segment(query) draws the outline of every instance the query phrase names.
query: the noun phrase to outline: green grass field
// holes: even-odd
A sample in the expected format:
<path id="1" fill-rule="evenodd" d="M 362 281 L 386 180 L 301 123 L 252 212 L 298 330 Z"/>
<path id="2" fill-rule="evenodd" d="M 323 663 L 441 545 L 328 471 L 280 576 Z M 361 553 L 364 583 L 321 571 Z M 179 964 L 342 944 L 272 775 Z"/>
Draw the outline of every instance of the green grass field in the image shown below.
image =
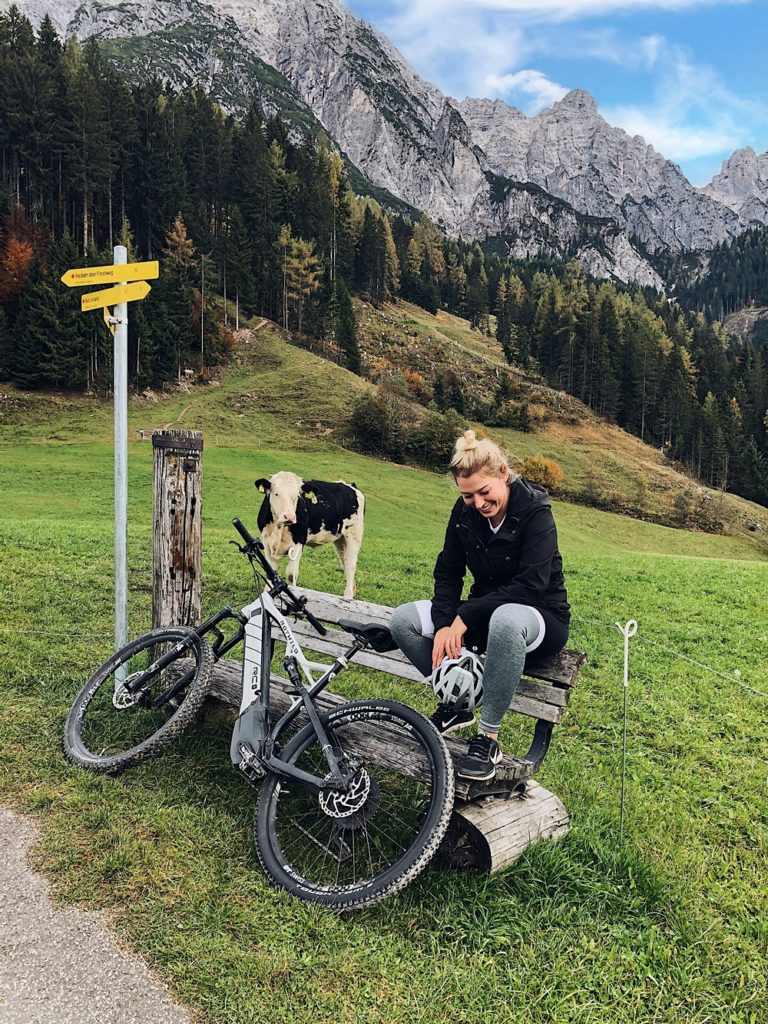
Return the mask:
<path id="1" fill-rule="evenodd" d="M 64 763 L 59 742 L 63 721 L 76 689 L 112 647 L 112 463 L 109 409 L 89 401 L 55 404 L 41 400 L 20 410 L 1 427 L 0 620 L 3 678 L 0 802 L 36 815 L 43 837 L 38 859 L 62 902 L 108 909 L 116 930 L 152 962 L 174 991 L 208 1022 L 281 1024 L 301 1020 L 351 1022 L 673 1022 L 761 1024 L 768 1020 L 768 881 L 768 791 L 764 758 L 768 733 L 768 566 L 748 539 L 685 533 L 566 504 L 556 506 L 574 621 L 570 645 L 589 651 L 590 659 L 539 779 L 561 796 L 572 815 L 572 831 L 563 843 L 534 846 L 514 868 L 491 878 L 428 869 L 403 895 L 357 916 L 340 918 L 298 903 L 267 885 L 250 842 L 254 795 L 228 767 L 226 716 L 215 714 L 162 758 L 115 779 L 93 777 Z M 430 593 L 431 570 L 454 493 L 442 477 L 355 456 L 269 406 L 278 389 L 267 366 L 260 381 L 238 367 L 217 388 L 131 405 L 131 431 L 171 422 L 204 429 L 204 611 L 252 598 L 247 567 L 228 544 L 234 514 L 255 527 L 255 478 L 284 467 L 310 476 L 353 479 L 367 494 L 366 534 L 358 577 L 359 597 L 390 604 Z M 150 619 L 151 444 L 130 444 L 130 632 L 144 631 Z M 619 838 L 622 726 L 622 641 L 612 622 L 639 621 L 640 638 L 633 641 L 629 707 L 626 817 L 623 843 Z M 341 682 L 350 696 L 383 693 L 429 709 L 425 691 L 353 668 Z M 308 551 L 302 562 L 302 584 L 341 592 L 343 579 L 332 550 Z M 338 388 L 338 369 L 292 348 L 296 385 L 313 376 Z M 522 753 L 526 729 L 510 722 L 501 736 L 505 748 Z M 315 393 L 308 420 L 323 422 L 324 395 Z M 253 392 L 245 412 L 236 404 Z"/>

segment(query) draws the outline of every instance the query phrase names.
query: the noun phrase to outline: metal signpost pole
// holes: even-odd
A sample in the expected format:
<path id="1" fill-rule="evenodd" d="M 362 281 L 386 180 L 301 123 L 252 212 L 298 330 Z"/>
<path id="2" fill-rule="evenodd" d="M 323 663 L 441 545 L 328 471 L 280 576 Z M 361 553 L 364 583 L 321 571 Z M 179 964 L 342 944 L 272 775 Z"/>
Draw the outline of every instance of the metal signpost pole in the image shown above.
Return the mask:
<path id="1" fill-rule="evenodd" d="M 115 478 L 115 650 L 119 649 L 127 643 L 128 632 L 127 611 L 127 394 L 128 302 L 121 302 L 114 306 L 114 318 L 117 322 L 114 334 L 114 392 Z M 127 265 L 127 248 L 123 246 L 114 246 L 114 265 Z M 120 686 L 123 680 L 115 680 Z"/>
<path id="2" fill-rule="evenodd" d="M 115 563 L 115 645 L 118 650 L 127 643 L 128 630 L 127 613 L 127 482 L 128 302 L 143 300 L 151 290 L 146 278 L 154 279 L 159 276 L 159 263 L 155 261 L 127 264 L 127 247 L 115 245 L 112 266 L 69 268 L 60 279 L 68 287 L 85 287 L 108 284 L 113 286 L 81 295 L 81 310 L 85 312 L 97 309 L 102 310 L 104 321 L 114 337 L 113 380 L 115 447 L 114 455 L 115 479 L 115 537 L 114 541 Z M 115 677 L 116 693 L 124 683 L 125 669 L 118 669 Z M 110 313 L 109 306 L 114 306 L 114 314 Z"/>

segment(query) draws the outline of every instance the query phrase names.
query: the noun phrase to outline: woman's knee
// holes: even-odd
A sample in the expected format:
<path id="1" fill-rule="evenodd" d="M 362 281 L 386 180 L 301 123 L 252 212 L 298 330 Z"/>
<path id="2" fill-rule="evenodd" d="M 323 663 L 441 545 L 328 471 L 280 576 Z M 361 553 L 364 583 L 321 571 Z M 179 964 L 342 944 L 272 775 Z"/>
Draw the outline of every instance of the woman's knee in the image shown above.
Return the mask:
<path id="1" fill-rule="evenodd" d="M 419 622 L 419 617 L 416 608 L 415 602 L 409 602 L 396 607 L 392 613 L 390 621 L 390 629 L 394 637 L 396 638 L 405 634 L 420 631 L 418 628 Z"/>
<path id="2" fill-rule="evenodd" d="M 519 636 L 525 640 L 526 624 L 525 617 L 521 615 L 517 606 L 509 604 L 500 606 L 492 613 L 489 624 L 489 638 L 492 634 L 499 636 Z"/>

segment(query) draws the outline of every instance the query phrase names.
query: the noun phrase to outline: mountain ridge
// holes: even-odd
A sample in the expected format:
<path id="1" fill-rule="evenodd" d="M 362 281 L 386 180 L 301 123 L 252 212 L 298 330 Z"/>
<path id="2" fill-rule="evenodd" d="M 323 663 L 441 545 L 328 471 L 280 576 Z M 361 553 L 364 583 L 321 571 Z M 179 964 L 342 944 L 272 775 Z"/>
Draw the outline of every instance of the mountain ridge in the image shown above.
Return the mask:
<path id="1" fill-rule="evenodd" d="M 595 275 L 662 289 L 663 282 L 652 262 L 656 254 L 704 251 L 741 233 L 749 224 L 768 223 L 768 187 L 759 176 L 762 158 L 738 160 L 703 189 L 695 189 L 678 168 L 642 140 L 610 125 L 600 114 L 593 96 L 579 88 L 531 118 L 500 100 L 454 100 L 420 77 L 376 27 L 358 19 L 337 0 L 169 0 L 160 11 L 147 0 L 89 0 L 71 12 L 61 0 L 19 0 L 17 7 L 36 25 L 47 12 L 61 35 L 95 36 L 128 79 L 152 67 L 175 84 L 198 80 L 227 109 L 240 109 L 258 91 L 268 108 L 288 107 L 297 126 L 311 131 L 315 120 L 370 182 L 425 213 L 449 233 L 471 239 L 496 239 L 514 257 L 577 258 Z M 283 78 L 257 90 L 257 82 L 270 79 L 265 66 Z M 502 191 L 492 186 L 499 178 L 506 182 Z"/>

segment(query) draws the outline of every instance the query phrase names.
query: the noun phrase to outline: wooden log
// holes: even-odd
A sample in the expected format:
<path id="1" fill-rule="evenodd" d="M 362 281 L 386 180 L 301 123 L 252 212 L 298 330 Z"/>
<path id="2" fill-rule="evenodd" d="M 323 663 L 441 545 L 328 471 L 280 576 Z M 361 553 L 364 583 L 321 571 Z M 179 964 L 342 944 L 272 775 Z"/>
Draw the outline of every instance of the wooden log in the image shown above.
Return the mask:
<path id="1" fill-rule="evenodd" d="M 497 769 L 495 778 L 489 782 L 475 782 L 455 777 L 456 799 L 461 800 L 473 800 L 485 794 L 498 792 L 510 793 L 521 779 L 529 779 L 535 767 L 532 762 L 505 754 Z M 239 707 L 241 696 L 241 683 L 242 663 L 227 659 L 216 663 L 210 685 L 210 696 L 230 706 Z M 369 754 L 380 763 L 390 766 L 392 759 L 392 747 L 404 739 L 400 733 L 393 737 L 388 729 L 364 725 L 370 736 Z M 287 680 L 274 674 L 271 678 L 269 706 L 274 722 L 293 705 L 297 698 L 285 692 Z M 321 712 L 328 711 L 348 700 L 344 697 L 325 690 L 315 698 L 316 705 Z M 445 741 L 454 764 L 466 756 L 467 744 L 452 736 L 445 736 Z M 296 719 L 299 726 L 306 724 L 307 718 L 303 711 Z"/>
<path id="2" fill-rule="evenodd" d="M 153 626 L 170 625 L 197 625 L 200 621 L 201 597 L 202 508 L 201 494 L 203 437 L 198 431 L 161 430 L 153 432 Z"/>
<path id="3" fill-rule="evenodd" d="M 532 843 L 545 839 L 556 840 L 566 835 L 569 829 L 569 817 L 561 801 L 539 784 L 531 780 L 525 783 L 525 795 L 505 798 L 491 798 L 459 805 L 455 808 L 448 831 L 437 856 L 445 865 L 456 868 L 470 868 L 490 874 L 512 865 Z"/>

